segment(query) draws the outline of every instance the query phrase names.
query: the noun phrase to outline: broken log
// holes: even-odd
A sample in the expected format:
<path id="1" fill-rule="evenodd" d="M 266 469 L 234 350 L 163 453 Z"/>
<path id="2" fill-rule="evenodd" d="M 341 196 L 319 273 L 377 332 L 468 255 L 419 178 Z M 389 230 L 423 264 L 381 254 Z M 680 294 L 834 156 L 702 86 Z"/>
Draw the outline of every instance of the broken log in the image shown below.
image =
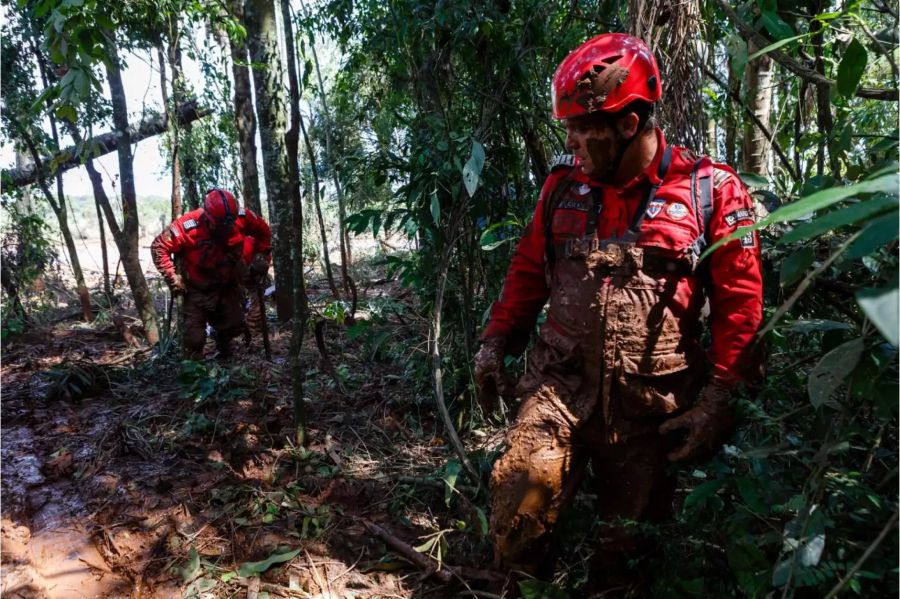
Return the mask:
<path id="1" fill-rule="evenodd" d="M 99 135 L 63 150 L 51 156 L 42 157 L 45 173 L 48 177 L 58 172 L 62 172 L 82 165 L 83 153 L 95 158 L 117 150 L 119 135 L 114 131 Z M 17 188 L 35 183 L 38 179 L 37 169 L 33 163 L 25 167 L 2 170 L 2 193 L 10 192 Z M 159 113 L 144 120 L 138 125 L 129 127 L 131 142 L 135 143 L 167 131 L 166 116 Z M 178 111 L 179 123 L 184 126 L 212 113 L 211 109 L 198 107 L 195 101 L 182 104 Z"/>

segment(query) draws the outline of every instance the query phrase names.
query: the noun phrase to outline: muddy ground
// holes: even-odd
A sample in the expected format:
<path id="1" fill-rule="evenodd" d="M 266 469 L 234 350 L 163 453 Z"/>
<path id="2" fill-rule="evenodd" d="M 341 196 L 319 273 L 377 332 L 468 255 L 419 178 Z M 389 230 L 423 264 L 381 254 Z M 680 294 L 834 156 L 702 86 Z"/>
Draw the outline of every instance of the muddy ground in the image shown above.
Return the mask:
<path id="1" fill-rule="evenodd" d="M 107 317 L 89 325 L 71 320 L 42 325 L 4 344 L 2 364 L 2 597 L 21 597 L 447 597 L 487 588 L 477 580 L 491 557 L 485 535 L 484 494 L 466 487 L 466 497 L 450 490 L 444 479 L 454 480 L 458 466 L 436 418 L 429 380 L 414 370 L 424 337 L 414 317 L 392 309 L 392 316 L 355 337 L 334 323 L 326 329 L 327 346 L 342 385 L 323 371 L 311 331 L 301 352 L 309 369 L 305 395 L 310 441 L 307 449 L 294 446 L 287 351 L 290 331 L 273 330 L 274 363 L 266 362 L 258 336 L 245 348 L 239 342 L 231 362 L 217 362 L 211 340 L 203 364 L 180 363 L 175 353 L 129 347 Z M 371 525 L 453 566 L 472 567 L 473 577 L 431 575 L 401 556 Z M 465 436 L 468 448 L 489 457 L 500 444 L 500 430 L 481 429 Z"/>

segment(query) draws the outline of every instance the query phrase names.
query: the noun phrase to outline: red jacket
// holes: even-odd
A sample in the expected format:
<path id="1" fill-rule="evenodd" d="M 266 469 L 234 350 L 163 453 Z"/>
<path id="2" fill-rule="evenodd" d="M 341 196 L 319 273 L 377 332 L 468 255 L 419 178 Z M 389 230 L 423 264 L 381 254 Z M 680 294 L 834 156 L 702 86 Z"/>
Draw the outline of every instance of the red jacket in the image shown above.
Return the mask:
<path id="1" fill-rule="evenodd" d="M 176 256 L 180 261 L 186 281 L 200 288 L 233 284 L 237 282 L 239 264 L 248 265 L 255 254 L 268 254 L 271 250 L 271 230 L 266 221 L 248 209 L 240 209 L 229 237 L 224 240 L 213 238 L 202 208 L 187 213 L 175 220 L 152 242 L 151 251 L 154 263 L 169 284 L 175 281 L 176 269 L 171 256 Z"/>
<path id="2" fill-rule="evenodd" d="M 660 183 L 656 173 L 666 145 L 662 133 L 658 131 L 659 149 L 653 161 L 633 179 L 620 187 L 597 183 L 583 174 L 577 166 L 554 168 L 544 185 L 532 221 L 526 228 L 511 261 L 500 300 L 493 304 L 490 321 L 481 337 L 506 336 L 530 332 L 549 295 L 546 276 L 544 205 L 557 185 L 568 176 L 574 178 L 576 184 L 570 193 L 590 196 L 591 189 L 601 188 L 603 201 L 596 222 L 598 240 L 619 237 L 626 232 L 639 205 L 653 184 Z M 705 290 L 709 297 L 712 344 L 710 351 L 714 376 L 726 379 L 741 378 L 739 365 L 742 354 L 752 340 L 762 319 L 762 279 L 758 236 L 754 233 L 720 247 L 708 259 L 710 280 Z M 687 150 L 675 147 L 673 151 L 672 164 L 644 219 L 637 245 L 671 251 L 673 257 L 682 256 L 701 234 L 702 220 L 695 215 L 690 194 L 691 173 L 697 158 Z M 741 181 L 728 166 L 715 164 L 714 169 L 714 191 L 707 240 L 711 244 L 754 220 L 753 202 Z M 551 229 L 555 244 L 584 234 L 588 215 L 574 197 L 568 203 L 564 197 L 553 213 Z M 704 285 L 697 276 L 680 278 L 672 300 L 674 312 L 689 314 L 692 295 L 704 292 Z"/>

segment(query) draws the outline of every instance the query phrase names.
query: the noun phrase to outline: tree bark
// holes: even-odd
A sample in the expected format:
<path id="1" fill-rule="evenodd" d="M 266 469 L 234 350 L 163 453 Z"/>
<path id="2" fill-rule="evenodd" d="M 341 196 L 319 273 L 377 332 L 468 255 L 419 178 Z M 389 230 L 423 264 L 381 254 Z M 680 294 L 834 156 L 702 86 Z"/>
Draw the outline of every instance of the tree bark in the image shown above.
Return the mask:
<path id="1" fill-rule="evenodd" d="M 738 125 L 737 112 L 728 109 L 726 119 L 725 144 L 725 162 L 730 165 L 737 165 L 737 129 Z M 729 95 L 733 98 L 740 97 L 741 82 L 729 59 L 728 64 L 728 78 L 727 87 Z"/>
<path id="2" fill-rule="evenodd" d="M 289 128 L 285 135 L 288 163 L 288 193 L 290 201 L 291 213 L 293 279 L 292 284 L 294 313 L 291 343 L 291 364 L 294 423 L 296 442 L 299 446 L 304 446 L 307 440 L 305 411 L 303 404 L 303 390 L 306 368 L 300 356 L 305 331 L 309 316 L 306 298 L 303 264 L 303 216 L 299 177 L 298 156 L 300 117 L 300 93 L 297 75 L 290 0 L 280 0 L 287 57 L 291 115 Z"/>
<path id="3" fill-rule="evenodd" d="M 763 55 L 747 63 L 745 73 L 745 88 L 747 92 L 747 104 L 751 111 L 767 129 L 770 125 L 770 117 L 772 105 L 774 62 L 768 55 Z M 769 176 L 769 146 L 767 138 L 760 128 L 749 122 L 745 126 L 744 137 L 742 145 L 743 169 L 748 172 L 755 173 L 765 177 Z M 751 44 L 747 50 L 752 53 L 759 49 Z"/>
<path id="4" fill-rule="evenodd" d="M 237 130 L 242 176 L 242 192 L 245 205 L 258 214 L 262 214 L 261 207 L 259 179 L 257 166 L 256 131 L 257 126 L 253 108 L 250 71 L 246 64 L 248 60 L 246 43 L 237 43 L 229 37 L 230 48 L 232 59 L 232 73 L 234 81 L 234 97 L 235 125 Z M 241 0 L 229 0 L 228 7 L 233 17 L 242 21 L 244 13 Z"/>
<path id="5" fill-rule="evenodd" d="M 293 314 L 292 288 L 291 211 L 288 168 L 284 135 L 286 128 L 286 102 L 283 87 L 284 77 L 273 0 L 247 0 L 244 5 L 244 12 L 249 52 L 252 64 L 261 66 L 253 68 L 253 73 L 256 95 L 256 111 L 260 133 L 267 200 L 274 238 L 273 249 L 276 289 L 275 301 L 278 317 L 281 322 L 287 322 Z"/>
<path id="6" fill-rule="evenodd" d="M 330 166 L 338 203 L 341 264 L 344 294 L 349 294 L 349 276 L 348 271 L 351 259 L 349 239 L 347 234 L 345 222 L 346 218 L 345 204 L 339 174 L 332 136 L 332 121 L 326 97 L 326 93 L 315 46 L 315 39 L 313 34 L 309 31 L 310 47 L 317 78 L 324 119 L 325 119 L 326 149 Z M 308 14 L 305 3 L 301 1 L 301 5 Z"/>
<path id="7" fill-rule="evenodd" d="M 15 168 L 2 171 L 2 192 L 7 193 L 17 188 L 37 182 L 38 174 L 36 165 L 32 164 L 23 168 Z M 77 144 L 60 151 L 51 156 L 42 158 L 42 165 L 55 164 L 60 173 L 82 165 L 83 153 Z M 167 131 L 164 115 L 155 115 L 143 121 L 136 127 L 129 127 L 129 138 L 132 144 Z M 120 136 L 116 130 L 93 137 L 83 144 L 85 148 L 90 148 L 92 157 L 96 158 L 117 150 Z M 197 107 L 195 101 L 180 106 L 178 112 L 179 122 L 183 125 L 209 115 L 211 110 Z M 53 174 L 46 168 L 43 172 L 45 177 Z"/>
<path id="8" fill-rule="evenodd" d="M 12 312 L 22 320 L 23 324 L 27 326 L 30 322 L 19 295 L 18 288 L 11 274 L 14 270 L 7 262 L 5 256 L 0 253 L 0 283 L 3 289 L 6 293 L 11 304 Z"/>
<path id="9" fill-rule="evenodd" d="M 179 130 L 177 120 L 172 117 L 172 109 L 174 105 L 170 100 L 167 89 L 167 81 L 165 73 L 165 61 L 162 41 L 157 46 L 157 51 L 160 68 L 160 78 L 161 92 L 165 114 L 167 129 L 170 136 L 171 150 L 171 161 L 172 179 L 170 196 L 171 210 L 171 216 L 173 220 L 181 216 L 183 212 L 181 189 L 181 179 L 179 159 Z"/>
<path id="10" fill-rule="evenodd" d="M 120 249 L 121 260 L 128 280 L 139 316 L 143 324 L 146 338 L 151 345 L 156 344 L 159 339 L 156 310 L 139 259 L 139 227 L 130 133 L 128 122 L 126 97 L 122 81 L 118 55 L 116 46 L 112 42 L 107 45 L 107 53 L 109 60 L 106 65 L 107 77 L 110 88 L 114 127 L 121 138 L 117 146 L 123 213 L 123 223 L 122 227 L 123 243 Z"/>
<path id="11" fill-rule="evenodd" d="M 840 177 L 840 165 L 836 155 L 831 151 L 829 142 L 834 134 L 833 128 L 834 124 L 831 110 L 830 85 L 821 82 L 815 84 L 816 100 L 817 124 L 820 135 L 817 152 L 817 175 L 821 176 L 824 172 L 825 161 L 827 152 L 830 168 L 834 177 Z M 824 32 L 821 22 L 814 20 L 810 20 L 810 31 L 814 33 L 811 38 L 813 46 L 815 59 L 814 64 L 815 72 L 825 78 L 824 47 Z M 816 15 L 823 11 L 823 2 L 819 0 L 814 0 L 809 3 L 809 9 L 812 15 Z"/>
<path id="12" fill-rule="evenodd" d="M 299 123 L 310 164 L 310 168 L 312 176 L 312 195 L 322 243 L 323 256 L 327 280 L 333 296 L 336 300 L 340 299 L 340 294 L 334 280 L 327 235 L 321 208 L 319 187 L 320 183 L 316 161 L 316 157 L 307 132 L 304 121 L 301 113 Z"/>

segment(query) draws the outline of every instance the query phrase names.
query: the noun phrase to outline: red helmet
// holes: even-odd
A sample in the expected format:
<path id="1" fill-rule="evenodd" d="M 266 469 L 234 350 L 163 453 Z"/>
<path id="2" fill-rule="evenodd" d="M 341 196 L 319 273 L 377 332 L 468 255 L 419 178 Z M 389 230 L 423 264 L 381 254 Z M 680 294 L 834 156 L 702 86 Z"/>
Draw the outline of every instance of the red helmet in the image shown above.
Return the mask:
<path id="1" fill-rule="evenodd" d="M 626 34 L 603 34 L 588 40 L 568 55 L 557 68 L 553 78 L 551 91 L 554 117 L 558 119 L 572 118 L 597 111 L 616 112 L 635 100 L 642 100 L 652 104 L 661 98 L 660 74 L 653 54 L 643 41 Z"/>
<path id="2" fill-rule="evenodd" d="M 218 188 L 214 188 L 206 193 L 203 204 L 203 211 L 214 224 L 217 229 L 221 224 L 225 230 L 230 229 L 237 217 L 239 208 L 236 200 L 232 193 Z"/>

